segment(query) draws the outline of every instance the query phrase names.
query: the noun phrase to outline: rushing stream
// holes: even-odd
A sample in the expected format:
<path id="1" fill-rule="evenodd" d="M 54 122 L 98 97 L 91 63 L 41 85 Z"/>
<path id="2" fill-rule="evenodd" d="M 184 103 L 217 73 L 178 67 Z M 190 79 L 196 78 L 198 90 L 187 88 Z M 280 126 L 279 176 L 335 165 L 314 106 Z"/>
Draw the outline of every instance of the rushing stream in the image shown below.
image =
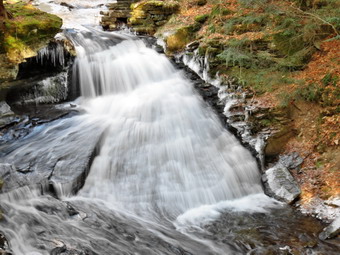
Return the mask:
<path id="1" fill-rule="evenodd" d="M 1 230 L 9 241 L 9 247 L 14 254 L 222 254 L 286 254 L 297 251 L 303 254 L 337 254 L 337 246 L 317 240 L 317 233 L 322 227 L 318 222 L 294 213 L 289 207 L 265 195 L 262 190 L 259 171 L 255 159 L 222 125 L 215 114 L 196 93 L 182 72 L 175 69 L 166 57 L 147 47 L 143 41 L 132 35 L 123 33 L 106 33 L 91 27 L 65 31 L 66 36 L 76 45 L 77 56 L 73 69 L 73 81 L 80 86 L 81 96 L 73 104 L 79 113 L 44 124 L 36 126 L 29 135 L 14 142 L 3 145 L 0 163 L 8 163 L 20 169 L 26 169 L 24 174 L 40 179 L 41 175 L 34 176 L 37 170 L 51 168 L 53 173 L 41 174 L 49 180 L 58 199 L 45 192 L 48 188 L 39 186 L 25 187 L 0 195 L 3 219 L 0 223 Z M 86 168 L 86 164 L 92 165 L 85 175 L 76 175 L 80 171 Z M 85 157 L 94 157 L 90 163 L 83 162 Z M 81 181 L 80 176 L 86 181 L 78 192 Z M 57 107 L 70 107 L 66 104 Z"/>

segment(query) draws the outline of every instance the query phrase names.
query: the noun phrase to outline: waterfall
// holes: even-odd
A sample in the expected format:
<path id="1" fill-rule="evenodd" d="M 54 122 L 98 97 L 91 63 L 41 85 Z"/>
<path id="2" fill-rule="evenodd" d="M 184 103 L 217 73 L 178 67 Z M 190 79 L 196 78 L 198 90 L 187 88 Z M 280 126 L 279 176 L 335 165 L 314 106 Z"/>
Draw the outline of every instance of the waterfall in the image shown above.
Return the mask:
<path id="1" fill-rule="evenodd" d="M 75 67 L 76 78 L 79 82 L 83 98 L 82 106 L 90 116 L 101 117 L 108 125 L 100 149 L 100 153 L 95 159 L 84 187 L 78 195 L 87 197 L 101 199 L 142 215 L 157 212 L 170 217 L 176 217 L 191 208 L 237 198 L 251 194 L 261 192 L 260 177 L 255 160 L 223 126 L 215 115 L 193 90 L 192 86 L 182 73 L 174 68 L 164 55 L 159 54 L 145 45 L 142 40 L 129 36 L 112 33 L 108 34 L 101 32 L 88 39 L 86 33 L 73 35 L 72 40 L 76 42 L 78 54 Z M 110 41 L 115 45 L 109 47 Z"/>

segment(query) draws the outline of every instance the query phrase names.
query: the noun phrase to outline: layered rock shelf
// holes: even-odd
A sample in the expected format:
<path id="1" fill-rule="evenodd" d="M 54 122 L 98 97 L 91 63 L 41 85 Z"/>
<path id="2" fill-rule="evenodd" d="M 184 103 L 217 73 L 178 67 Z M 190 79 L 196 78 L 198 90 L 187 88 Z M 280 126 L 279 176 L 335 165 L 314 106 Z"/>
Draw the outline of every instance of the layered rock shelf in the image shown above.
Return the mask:
<path id="1" fill-rule="evenodd" d="M 157 1 L 153 0 L 151 1 L 141 1 L 135 4 L 131 5 L 131 11 L 132 9 L 131 17 L 129 20 L 129 24 L 133 27 L 136 32 L 143 34 L 148 34 L 153 35 L 159 27 L 167 23 L 167 22 L 173 14 L 178 12 L 180 8 L 179 3 L 174 1 Z"/>
<path id="2" fill-rule="evenodd" d="M 138 1 L 134 0 L 116 0 L 118 1 L 114 3 L 110 3 L 106 5 L 108 7 L 108 11 L 102 12 L 101 13 L 103 16 L 101 22 L 101 24 L 105 30 L 111 30 L 109 31 L 115 30 L 120 27 L 121 24 L 124 23 L 126 24 L 129 17 L 130 19 L 131 15 L 131 12 L 130 5 Z"/>
<path id="3" fill-rule="evenodd" d="M 127 24 L 131 26 L 137 32 L 143 34 L 153 34 L 156 32 L 157 28 L 165 24 L 170 19 L 171 15 L 179 11 L 179 6 L 178 2 L 172 1 L 167 1 L 167 2 L 155 0 L 147 1 L 125 0 L 118 1 L 114 3 L 106 4 L 109 10 L 101 13 L 103 16 L 101 22 L 101 24 L 105 30 L 113 31 L 121 27 L 122 24 Z"/>

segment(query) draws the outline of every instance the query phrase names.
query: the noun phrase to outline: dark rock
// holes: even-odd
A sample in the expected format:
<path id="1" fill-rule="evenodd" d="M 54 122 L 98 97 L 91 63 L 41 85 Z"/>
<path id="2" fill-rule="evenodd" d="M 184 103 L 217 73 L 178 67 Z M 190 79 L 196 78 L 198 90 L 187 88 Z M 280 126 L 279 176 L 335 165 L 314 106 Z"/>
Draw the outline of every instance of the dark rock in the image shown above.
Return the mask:
<path id="1" fill-rule="evenodd" d="M 67 97 L 68 93 L 68 75 L 66 71 L 54 76 L 41 79 L 30 79 L 18 81 L 14 83 L 12 87 L 8 92 L 6 100 L 12 104 L 10 105 L 16 104 L 25 105 L 30 104 L 37 105 L 35 104 L 57 103 L 65 101 Z"/>
<path id="2" fill-rule="evenodd" d="M 340 216 L 338 216 L 334 221 L 319 234 L 319 238 L 322 240 L 330 239 L 333 238 L 337 237 L 340 233 Z"/>
<path id="3" fill-rule="evenodd" d="M 64 254 L 67 250 L 65 245 L 61 246 L 63 247 L 57 247 L 51 250 L 50 255 L 55 255 Z"/>
<path id="4" fill-rule="evenodd" d="M 265 171 L 265 172 L 262 176 L 262 180 L 264 184 L 266 194 L 271 196 L 279 200 L 284 202 L 291 203 L 300 195 L 301 191 L 298 184 L 290 173 L 287 168 L 280 163 L 277 163 L 276 165 L 269 169 Z"/>
<path id="5" fill-rule="evenodd" d="M 61 2 L 60 5 L 63 6 L 70 8 L 68 9 L 70 10 L 76 8 L 74 6 L 65 2 Z"/>
<path id="6" fill-rule="evenodd" d="M 7 240 L 3 233 L 0 232 L 0 254 L 3 255 L 10 255 L 13 253 L 10 250 L 8 241 Z M 1 220 L 1 216 L 0 214 L 0 218 Z"/>

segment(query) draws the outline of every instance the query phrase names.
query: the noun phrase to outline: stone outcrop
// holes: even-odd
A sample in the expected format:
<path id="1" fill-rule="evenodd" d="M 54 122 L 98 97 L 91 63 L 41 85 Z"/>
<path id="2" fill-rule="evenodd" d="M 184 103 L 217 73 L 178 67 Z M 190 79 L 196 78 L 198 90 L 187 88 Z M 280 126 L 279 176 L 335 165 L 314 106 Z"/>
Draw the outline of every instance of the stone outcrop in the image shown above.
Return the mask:
<path id="1" fill-rule="evenodd" d="M 101 13 L 103 16 L 101 20 L 101 24 L 104 29 L 107 30 L 111 30 L 109 31 L 115 30 L 120 27 L 121 24 L 124 23 L 126 24 L 129 17 L 130 19 L 131 15 L 131 12 L 130 5 L 138 1 L 134 0 L 116 0 L 118 1 L 114 3 L 110 3 L 105 6 L 107 6 L 109 10 Z"/>
<path id="2" fill-rule="evenodd" d="M 12 19 L 1 21 L 0 30 L 0 83 L 9 80 L 14 80 L 17 76 L 19 70 L 18 65 L 23 62 L 28 58 L 36 56 L 39 50 L 47 45 L 50 40 L 58 33 L 62 25 L 62 20 L 57 16 L 43 12 L 34 7 L 33 6 L 22 1 L 18 1 L 18 2 L 6 5 L 7 10 L 12 13 Z"/>
<path id="3" fill-rule="evenodd" d="M 127 24 L 133 28 L 137 32 L 143 34 L 153 34 L 156 32 L 157 28 L 165 24 L 169 19 L 171 15 L 179 11 L 179 6 L 178 2 L 172 1 L 148 0 L 150 1 L 122 0 L 118 0 L 114 3 L 106 4 L 109 10 L 101 12 L 102 16 L 101 24 L 105 30 L 115 30 L 120 28 L 122 24 Z"/>
<path id="4" fill-rule="evenodd" d="M 165 24 L 170 19 L 171 15 L 179 11 L 180 6 L 178 2 L 174 1 L 164 1 L 153 0 L 149 1 L 142 1 L 135 4 L 131 5 L 131 11 L 132 9 L 131 17 L 129 20 L 129 25 L 133 27 L 136 32 L 144 34 L 149 34 L 153 35 L 156 32 L 157 28 Z"/>

